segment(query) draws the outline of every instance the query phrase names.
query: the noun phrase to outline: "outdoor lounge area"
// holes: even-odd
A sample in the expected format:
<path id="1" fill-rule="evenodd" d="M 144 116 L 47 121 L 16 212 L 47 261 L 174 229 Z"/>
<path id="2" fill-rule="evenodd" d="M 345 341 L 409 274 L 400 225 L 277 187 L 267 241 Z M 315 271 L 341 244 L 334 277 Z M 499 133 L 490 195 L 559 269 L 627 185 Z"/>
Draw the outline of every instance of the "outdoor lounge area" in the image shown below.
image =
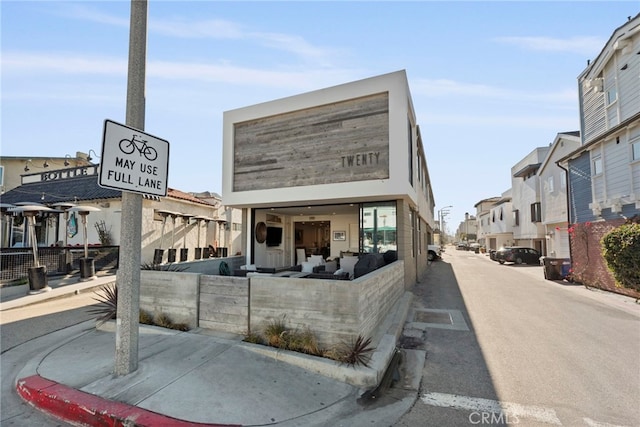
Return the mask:
<path id="1" fill-rule="evenodd" d="M 278 277 L 312 278 L 316 279 L 335 280 L 351 280 L 368 273 L 397 260 L 397 255 L 396 251 L 388 251 L 383 254 L 374 253 L 355 255 L 344 255 L 339 258 L 327 261 L 321 255 L 312 255 L 307 258 L 296 266 L 280 267 L 265 267 L 253 265 L 243 265 L 233 270 L 233 276 L 242 277 L 253 277 L 258 275 Z"/>
<path id="2" fill-rule="evenodd" d="M 404 261 L 397 260 L 351 280 L 341 280 L 325 277 L 321 271 L 298 276 L 296 270 L 283 270 L 272 273 L 267 270 L 243 276 L 225 276 L 218 273 L 222 262 L 226 263 L 232 271 L 240 270 L 244 257 L 239 257 L 193 261 L 180 264 L 185 269 L 180 272 L 147 270 L 141 271 L 141 308 L 154 313 L 162 312 L 170 316 L 174 321 L 188 324 L 192 329 L 197 327 L 243 335 L 253 331 L 261 331 L 271 320 L 284 318 L 287 324 L 294 328 L 309 328 L 316 336 L 320 344 L 328 347 L 359 336 L 369 336 L 376 330 L 390 309 L 405 292 L 404 275 Z"/>

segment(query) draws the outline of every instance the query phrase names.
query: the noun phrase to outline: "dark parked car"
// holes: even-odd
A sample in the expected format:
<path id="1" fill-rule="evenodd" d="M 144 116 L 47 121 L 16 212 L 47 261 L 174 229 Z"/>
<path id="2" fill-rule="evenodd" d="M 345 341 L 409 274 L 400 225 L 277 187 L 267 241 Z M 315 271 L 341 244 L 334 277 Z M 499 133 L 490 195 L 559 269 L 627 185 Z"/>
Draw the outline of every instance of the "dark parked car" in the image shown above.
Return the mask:
<path id="1" fill-rule="evenodd" d="M 507 247 L 499 249 L 495 254 L 495 258 L 500 264 L 504 264 L 506 262 L 511 262 L 517 264 L 540 264 L 540 260 L 541 254 L 535 249 L 526 247 L 514 246 L 512 247 Z"/>

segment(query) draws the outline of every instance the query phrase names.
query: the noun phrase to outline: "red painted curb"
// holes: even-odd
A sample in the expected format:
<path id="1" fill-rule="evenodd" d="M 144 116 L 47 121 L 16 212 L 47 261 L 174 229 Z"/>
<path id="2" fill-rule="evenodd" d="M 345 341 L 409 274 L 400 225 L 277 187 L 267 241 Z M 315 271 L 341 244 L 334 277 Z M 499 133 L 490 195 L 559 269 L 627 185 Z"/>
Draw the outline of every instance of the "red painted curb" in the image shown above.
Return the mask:
<path id="1" fill-rule="evenodd" d="M 163 415 L 127 404 L 106 399 L 65 386 L 37 375 L 18 380 L 16 387 L 18 394 L 31 405 L 60 419 L 80 425 L 100 427 L 147 427 L 167 426 L 176 427 L 239 427 L 239 425 L 231 424 L 214 424 L 191 422 L 178 419 Z"/>

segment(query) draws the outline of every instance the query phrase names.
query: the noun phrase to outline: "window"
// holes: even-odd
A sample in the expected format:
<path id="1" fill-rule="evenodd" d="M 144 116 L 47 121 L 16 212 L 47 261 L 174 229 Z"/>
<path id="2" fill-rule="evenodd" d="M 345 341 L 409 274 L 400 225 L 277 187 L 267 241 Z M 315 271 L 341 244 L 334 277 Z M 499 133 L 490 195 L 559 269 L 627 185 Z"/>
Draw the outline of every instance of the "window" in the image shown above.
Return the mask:
<path id="1" fill-rule="evenodd" d="M 547 179 L 547 188 L 549 193 L 553 193 L 554 191 L 554 178 L 553 176 L 549 176 Z"/>
<path id="2" fill-rule="evenodd" d="M 600 175 L 602 172 L 602 159 L 600 155 L 598 155 L 592 158 L 592 175 Z"/>
<path id="3" fill-rule="evenodd" d="M 637 140 L 631 143 L 632 151 L 632 159 L 633 161 L 640 160 L 640 140 Z"/>
<path id="4" fill-rule="evenodd" d="M 232 230 L 235 231 L 242 231 L 242 224 L 240 223 L 234 223 L 236 222 L 232 223 Z"/>
<path id="5" fill-rule="evenodd" d="M 535 203 L 531 204 L 531 222 L 541 222 L 541 205 L 540 201 Z"/>
<path id="6" fill-rule="evenodd" d="M 608 87 L 606 95 L 607 99 L 607 105 L 609 105 L 616 101 L 617 97 L 617 92 L 615 86 L 613 86 L 609 88 Z"/>
<path id="7" fill-rule="evenodd" d="M 396 202 L 380 202 L 378 203 L 366 203 L 361 206 L 360 215 L 360 227 L 361 243 L 360 241 L 361 252 L 374 253 L 383 253 L 389 250 L 397 250 L 396 235 Z"/>
<path id="8" fill-rule="evenodd" d="M 561 189 L 565 190 L 566 188 L 566 180 L 567 178 L 566 171 L 562 170 L 561 173 L 560 179 L 560 183 Z"/>
<path id="9" fill-rule="evenodd" d="M 513 216 L 513 226 L 519 226 L 519 210 L 515 210 L 512 212 Z"/>

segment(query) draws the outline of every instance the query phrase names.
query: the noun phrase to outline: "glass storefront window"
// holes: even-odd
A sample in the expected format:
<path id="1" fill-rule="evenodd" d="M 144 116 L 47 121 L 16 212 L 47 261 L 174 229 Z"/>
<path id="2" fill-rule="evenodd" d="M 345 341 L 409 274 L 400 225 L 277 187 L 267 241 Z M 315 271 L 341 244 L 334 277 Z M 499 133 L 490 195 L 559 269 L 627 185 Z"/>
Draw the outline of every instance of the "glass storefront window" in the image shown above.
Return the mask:
<path id="1" fill-rule="evenodd" d="M 360 240 L 360 251 L 367 253 L 383 253 L 389 250 L 397 250 L 397 233 L 396 206 L 396 202 L 383 202 L 379 203 L 366 203 L 361 205 L 360 222 L 361 237 Z"/>

